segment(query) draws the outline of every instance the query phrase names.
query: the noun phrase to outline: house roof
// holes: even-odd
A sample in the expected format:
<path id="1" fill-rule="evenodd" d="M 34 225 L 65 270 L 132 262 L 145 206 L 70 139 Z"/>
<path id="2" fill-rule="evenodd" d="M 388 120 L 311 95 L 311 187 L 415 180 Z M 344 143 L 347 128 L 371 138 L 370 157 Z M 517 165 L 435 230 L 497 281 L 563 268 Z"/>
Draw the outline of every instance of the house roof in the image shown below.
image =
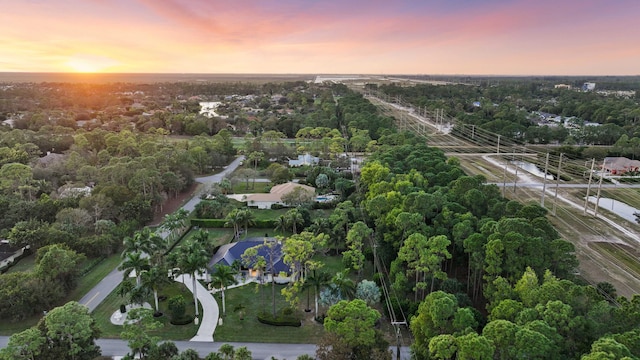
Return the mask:
<path id="1" fill-rule="evenodd" d="M 310 186 L 300 184 L 292 182 L 288 182 L 286 183 L 277 185 L 272 187 L 269 193 L 263 194 L 265 193 L 251 194 L 245 196 L 244 201 L 251 202 L 281 202 L 282 196 L 287 194 L 297 188 L 301 188 L 310 193 L 315 193 L 315 188 Z"/>
<path id="2" fill-rule="evenodd" d="M 608 170 L 628 170 L 634 168 L 640 168 L 640 161 L 636 160 L 631 160 L 625 157 L 605 157 L 603 167 Z"/>
<path id="3" fill-rule="evenodd" d="M 267 264 L 266 271 L 268 273 L 277 274 L 281 272 L 289 273 L 289 266 L 282 261 L 283 256 L 281 244 L 277 242 L 275 238 L 250 238 L 242 241 L 223 245 L 218 250 L 208 264 L 209 270 L 213 269 L 215 265 L 220 264 L 231 266 L 235 260 L 242 261 L 242 255 L 247 249 L 258 246 L 261 246 L 258 250 L 258 256 L 261 256 L 265 258 Z M 269 249 L 260 245 L 265 244 L 265 241 L 275 242 L 276 244 L 273 254 L 273 272 L 270 266 L 270 254 Z"/>
<path id="4" fill-rule="evenodd" d="M 8 258 L 16 253 L 16 252 L 20 249 L 9 244 L 9 242 L 5 240 L 1 240 L 3 241 L 0 241 L 0 260 L 3 260 Z"/>
<path id="5" fill-rule="evenodd" d="M 300 187 L 307 191 L 314 193 L 315 193 L 315 188 L 313 187 L 297 183 L 291 182 L 287 182 L 287 183 L 276 185 L 271 188 L 270 192 L 271 194 L 275 194 L 284 195 L 294 190 L 295 188 Z"/>

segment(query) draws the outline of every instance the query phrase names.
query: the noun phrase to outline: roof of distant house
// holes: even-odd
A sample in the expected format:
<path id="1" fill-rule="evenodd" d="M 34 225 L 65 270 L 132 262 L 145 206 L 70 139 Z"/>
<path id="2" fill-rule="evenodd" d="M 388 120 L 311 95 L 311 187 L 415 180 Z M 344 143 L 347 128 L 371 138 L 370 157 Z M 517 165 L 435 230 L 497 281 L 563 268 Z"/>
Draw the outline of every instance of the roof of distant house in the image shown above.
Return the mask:
<path id="1" fill-rule="evenodd" d="M 640 160 L 632 160 L 625 157 L 605 157 L 603 165 L 604 168 L 610 170 L 625 170 L 637 168 L 640 168 Z"/>
<path id="2" fill-rule="evenodd" d="M 65 155 L 56 153 L 48 152 L 45 156 L 38 159 L 38 165 L 45 166 L 47 166 L 57 162 L 62 161 L 65 157 Z"/>
<path id="3" fill-rule="evenodd" d="M 297 188 L 301 188 L 310 193 L 315 193 L 315 188 L 310 186 L 305 185 L 292 182 L 287 182 L 287 183 L 276 185 L 272 187 L 269 193 L 264 193 L 248 194 L 243 200 L 249 202 L 253 201 L 262 202 L 276 202 L 281 201 L 283 196 L 291 192 Z"/>
<path id="4" fill-rule="evenodd" d="M 8 258 L 16 253 L 16 252 L 20 249 L 9 244 L 10 243 L 6 240 L 2 240 L 1 242 L 0 240 L 0 261 Z"/>
<path id="5" fill-rule="evenodd" d="M 310 165 L 319 163 L 319 158 L 313 156 L 308 153 L 307 153 L 303 155 L 298 155 L 298 159 L 290 159 L 289 162 L 289 166 L 295 166 Z"/>

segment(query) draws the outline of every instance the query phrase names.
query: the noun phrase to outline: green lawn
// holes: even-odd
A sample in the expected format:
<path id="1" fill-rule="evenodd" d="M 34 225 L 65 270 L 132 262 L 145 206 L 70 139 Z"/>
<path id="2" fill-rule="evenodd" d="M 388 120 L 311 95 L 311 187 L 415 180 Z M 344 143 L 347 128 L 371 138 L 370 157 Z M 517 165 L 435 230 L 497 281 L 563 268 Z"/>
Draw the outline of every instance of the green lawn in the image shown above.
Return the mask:
<path id="1" fill-rule="evenodd" d="M 252 179 L 249 182 L 248 190 L 247 185 L 245 180 L 234 185 L 232 189 L 233 193 L 237 194 L 260 193 L 266 193 L 270 192 L 266 189 L 270 189 L 272 187 L 272 183 L 256 182 L 254 186 Z"/>
<path id="2" fill-rule="evenodd" d="M 257 315 L 261 310 L 271 311 L 272 305 L 271 284 L 262 285 L 262 296 L 256 283 L 243 286 L 225 291 L 227 313 L 222 326 L 217 327 L 214 336 L 215 341 L 240 342 L 297 343 L 315 343 L 324 333 L 323 326 L 313 320 L 313 313 L 307 313 L 302 310 L 306 307 L 306 296 L 302 296 L 298 312 L 303 318 L 301 327 L 281 327 L 262 324 L 257 319 Z M 287 305 L 280 292 L 284 285 L 276 285 L 276 309 L 278 310 Z M 239 304 L 245 305 L 244 319 L 240 320 L 239 313 L 233 310 Z M 215 296 L 221 308 L 221 294 L 217 293 Z M 313 294 L 311 294 L 311 302 L 313 302 Z"/>
<path id="3" fill-rule="evenodd" d="M 14 265 L 7 270 L 7 273 L 19 272 L 30 271 L 32 270 L 35 264 L 35 253 L 32 254 L 21 259 Z"/>
<path id="4" fill-rule="evenodd" d="M 110 320 L 113 313 L 118 310 L 124 300 L 113 291 L 92 313 L 101 332 L 101 337 L 110 338 L 119 338 L 123 326 L 113 325 Z M 197 331 L 197 327 L 194 323 L 178 326 L 170 324 L 170 319 L 169 312 L 167 308 L 168 300 L 160 301 L 160 310 L 164 315 L 155 319 L 163 323 L 163 327 L 151 333 L 153 336 L 158 336 L 162 339 L 181 340 L 185 340 L 189 339 L 195 335 Z M 195 313 L 192 293 L 180 282 L 175 282 L 159 291 L 160 296 L 164 295 L 168 299 L 175 295 L 179 294 L 183 295 L 187 303 L 186 312 L 187 315 L 193 317 Z M 153 307 L 153 297 L 149 297 L 148 301 Z"/>
<path id="5" fill-rule="evenodd" d="M 209 237 L 212 242 L 217 246 L 229 243 L 233 236 L 233 228 L 207 228 L 203 230 L 205 230 L 209 233 Z M 190 232 L 185 235 L 181 241 L 185 241 L 192 238 L 199 230 L 192 228 Z"/>
<path id="6" fill-rule="evenodd" d="M 250 208 L 251 212 L 255 215 L 256 220 L 274 220 L 278 218 L 280 216 L 286 214 L 286 212 L 290 209 L 276 209 L 278 210 L 270 209 L 260 209 Z"/>

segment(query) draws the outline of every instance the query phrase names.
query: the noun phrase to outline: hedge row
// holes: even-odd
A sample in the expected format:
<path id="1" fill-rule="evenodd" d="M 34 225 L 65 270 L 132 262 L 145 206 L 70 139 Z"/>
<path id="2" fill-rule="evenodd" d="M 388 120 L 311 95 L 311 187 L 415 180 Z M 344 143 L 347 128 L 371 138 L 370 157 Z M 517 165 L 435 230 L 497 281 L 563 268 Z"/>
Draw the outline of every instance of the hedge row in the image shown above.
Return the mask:
<path id="1" fill-rule="evenodd" d="M 200 227 L 205 228 L 221 228 L 225 227 L 226 220 L 222 219 L 191 219 L 191 225 Z M 249 227 L 253 228 L 268 229 L 273 229 L 275 226 L 275 220 L 254 220 L 255 224 Z"/>
<path id="2" fill-rule="evenodd" d="M 285 326 L 300 327 L 301 323 L 300 319 L 293 315 L 287 315 L 279 314 L 274 318 L 271 313 L 262 312 L 257 315 L 258 321 L 264 324 L 276 326 Z"/>
<path id="3" fill-rule="evenodd" d="M 170 322 L 173 325 L 185 325 L 189 324 L 194 321 L 193 317 L 189 316 L 185 316 L 181 318 L 171 319 Z"/>

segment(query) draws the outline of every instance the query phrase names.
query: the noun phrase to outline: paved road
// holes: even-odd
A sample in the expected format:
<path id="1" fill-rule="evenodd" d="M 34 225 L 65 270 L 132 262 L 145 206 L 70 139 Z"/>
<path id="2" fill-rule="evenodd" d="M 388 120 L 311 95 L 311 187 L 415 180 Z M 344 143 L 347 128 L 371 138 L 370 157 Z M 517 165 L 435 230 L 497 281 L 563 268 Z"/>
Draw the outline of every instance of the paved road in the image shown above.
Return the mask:
<path id="1" fill-rule="evenodd" d="M 295 359 L 299 356 L 305 354 L 314 356 L 316 348 L 316 344 L 287 344 L 277 343 L 273 344 L 263 343 L 227 343 L 235 347 L 245 346 L 251 351 L 254 359 L 260 359 L 271 360 L 272 357 L 279 360 L 288 360 Z M 101 348 L 103 356 L 124 356 L 129 350 L 126 341 L 115 339 L 100 339 L 96 342 Z M 175 341 L 175 343 L 181 351 L 191 348 L 197 351 L 202 358 L 211 352 L 217 351 L 224 342 L 203 342 Z M 401 360 L 410 360 L 410 351 L 409 347 L 401 347 Z M 0 348 L 5 347 L 8 341 L 8 336 L 0 336 Z M 391 346 L 394 356 L 395 360 L 396 348 Z"/>
<path id="2" fill-rule="evenodd" d="M 115 269 L 110 273 L 83 297 L 80 299 L 79 303 L 86 305 L 91 313 L 118 285 L 119 285 L 123 277 L 123 272 Z M 203 184 L 205 188 L 212 184 L 212 183 L 219 182 L 226 176 L 234 171 L 240 164 L 244 160 L 244 156 L 240 156 L 232 162 L 221 172 L 217 174 L 209 176 L 197 178 L 195 180 Z M 201 201 L 199 194 L 195 194 L 195 196 L 184 205 L 183 208 L 190 212 L 194 210 L 196 205 Z M 160 234 L 165 236 L 167 234 Z"/>

